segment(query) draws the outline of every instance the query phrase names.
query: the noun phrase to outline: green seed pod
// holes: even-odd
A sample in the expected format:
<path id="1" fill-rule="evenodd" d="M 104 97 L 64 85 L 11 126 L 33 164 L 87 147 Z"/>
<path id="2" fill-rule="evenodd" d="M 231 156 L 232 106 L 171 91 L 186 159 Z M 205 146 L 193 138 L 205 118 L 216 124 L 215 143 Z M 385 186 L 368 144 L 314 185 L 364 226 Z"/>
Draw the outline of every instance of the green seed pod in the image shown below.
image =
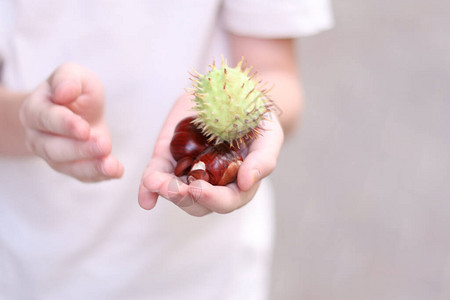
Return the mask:
<path id="1" fill-rule="evenodd" d="M 246 140 L 255 138 L 260 133 L 259 128 L 260 122 L 264 119 L 264 115 L 270 110 L 270 102 L 266 90 L 262 88 L 261 83 L 254 80 L 256 73 L 249 76 L 250 68 L 243 67 L 243 58 L 234 69 L 229 67 L 224 59 L 220 67 L 216 67 L 214 63 L 210 66 L 211 68 L 207 74 L 203 75 L 197 73 L 190 79 L 194 82 L 193 91 L 195 105 L 194 107 L 197 112 L 197 116 L 193 123 L 208 137 L 209 141 L 218 144 L 224 142 L 228 142 L 232 145 L 238 145 L 243 144 Z"/>

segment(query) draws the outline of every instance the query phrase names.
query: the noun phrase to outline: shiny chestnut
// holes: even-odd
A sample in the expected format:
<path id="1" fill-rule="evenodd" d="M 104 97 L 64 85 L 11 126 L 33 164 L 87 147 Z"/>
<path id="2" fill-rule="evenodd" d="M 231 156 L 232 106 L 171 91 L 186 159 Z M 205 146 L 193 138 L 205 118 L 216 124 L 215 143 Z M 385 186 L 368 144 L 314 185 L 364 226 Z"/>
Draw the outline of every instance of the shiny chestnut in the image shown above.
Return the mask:
<path id="1" fill-rule="evenodd" d="M 192 117 L 187 117 L 179 122 L 176 127 L 170 145 L 170 150 L 172 155 L 177 162 L 174 172 L 175 176 L 182 176 L 187 174 L 191 167 L 193 162 L 197 156 L 209 146 L 206 137 L 202 133 L 192 122 L 196 118 Z"/>
<path id="2" fill-rule="evenodd" d="M 238 170 L 243 160 L 239 152 L 233 147 L 226 143 L 222 143 L 217 145 L 209 147 L 200 154 L 195 160 L 187 177 L 188 183 L 191 183 L 192 181 L 202 179 L 214 185 L 226 185 L 236 180 Z"/>
<path id="3" fill-rule="evenodd" d="M 173 157 L 177 161 L 185 157 L 190 157 L 194 159 L 203 151 L 209 146 L 207 139 L 202 133 L 192 122 L 196 117 L 187 117 L 179 122 L 175 128 L 173 137 L 170 144 L 170 150 Z"/>

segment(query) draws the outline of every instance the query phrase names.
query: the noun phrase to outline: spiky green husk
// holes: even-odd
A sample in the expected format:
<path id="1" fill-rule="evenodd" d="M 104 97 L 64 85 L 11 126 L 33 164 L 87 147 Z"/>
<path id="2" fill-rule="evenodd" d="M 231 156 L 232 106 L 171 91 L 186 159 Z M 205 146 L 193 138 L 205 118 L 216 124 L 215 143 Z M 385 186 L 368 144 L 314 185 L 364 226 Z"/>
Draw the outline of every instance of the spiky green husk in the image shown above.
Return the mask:
<path id="1" fill-rule="evenodd" d="M 244 141 L 255 137 L 260 134 L 259 127 L 260 123 L 264 118 L 265 113 L 269 111 L 271 101 L 268 98 L 266 90 L 262 89 L 261 81 L 257 82 L 254 79 L 256 72 L 249 76 L 250 68 L 246 68 L 242 66 L 243 60 L 234 68 L 228 67 L 224 59 L 220 67 L 216 67 L 214 63 L 208 73 L 204 75 L 199 74 L 193 75 L 191 79 L 194 83 L 193 92 L 197 116 L 194 122 L 210 140 L 216 143 L 227 142 L 238 145 L 244 143 Z"/>

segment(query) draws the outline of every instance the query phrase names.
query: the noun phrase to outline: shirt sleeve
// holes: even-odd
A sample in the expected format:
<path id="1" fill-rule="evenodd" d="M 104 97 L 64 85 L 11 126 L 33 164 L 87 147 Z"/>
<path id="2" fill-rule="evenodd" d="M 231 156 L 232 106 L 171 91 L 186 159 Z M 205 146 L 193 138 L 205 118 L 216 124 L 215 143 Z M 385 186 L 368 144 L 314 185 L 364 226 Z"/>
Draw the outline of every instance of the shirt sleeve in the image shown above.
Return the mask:
<path id="1" fill-rule="evenodd" d="M 251 36 L 265 38 L 294 38 L 304 36 L 312 35 L 324 30 L 330 29 L 334 23 L 330 4 L 328 0 L 226 0 L 223 2 L 222 19 L 223 25 L 227 31 L 240 35 Z"/>

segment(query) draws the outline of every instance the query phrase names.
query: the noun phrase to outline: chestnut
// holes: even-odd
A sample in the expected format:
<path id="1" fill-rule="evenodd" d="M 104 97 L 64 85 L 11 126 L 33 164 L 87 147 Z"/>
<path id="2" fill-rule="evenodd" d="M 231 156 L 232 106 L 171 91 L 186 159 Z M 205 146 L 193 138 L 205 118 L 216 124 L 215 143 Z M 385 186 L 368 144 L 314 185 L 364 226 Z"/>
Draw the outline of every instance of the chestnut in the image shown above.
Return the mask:
<path id="1" fill-rule="evenodd" d="M 180 121 L 175 128 L 173 137 L 170 144 L 170 150 L 173 158 L 177 161 L 185 157 L 190 157 L 194 159 L 204 150 L 209 146 L 207 139 L 202 133 L 192 122 L 196 117 L 187 117 Z"/>
<path id="2" fill-rule="evenodd" d="M 185 156 L 178 161 L 174 170 L 174 174 L 179 177 L 187 174 L 193 164 L 194 160 L 195 159 L 188 156 Z"/>
<path id="3" fill-rule="evenodd" d="M 217 145 L 211 146 L 202 152 L 195 160 L 187 177 L 188 183 L 200 179 L 205 180 L 214 185 L 226 185 L 236 180 L 238 170 L 243 160 L 239 152 L 227 143 L 222 143 Z"/>

